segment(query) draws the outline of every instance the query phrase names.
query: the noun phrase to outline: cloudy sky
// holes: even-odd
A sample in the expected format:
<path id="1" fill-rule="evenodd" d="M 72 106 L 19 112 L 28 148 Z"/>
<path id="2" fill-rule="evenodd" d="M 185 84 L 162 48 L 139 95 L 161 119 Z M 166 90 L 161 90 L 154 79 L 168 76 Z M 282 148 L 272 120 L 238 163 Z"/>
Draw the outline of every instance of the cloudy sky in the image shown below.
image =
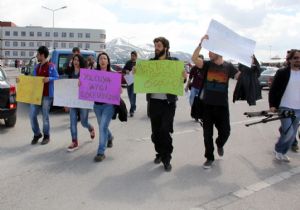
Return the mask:
<path id="1" fill-rule="evenodd" d="M 55 12 L 55 27 L 70 28 L 82 28 L 105 29 L 108 41 L 114 38 L 121 37 L 131 43 L 136 45 L 152 43 L 153 38 L 160 36 L 164 36 L 170 40 L 171 51 L 181 51 L 192 53 L 199 42 L 200 38 L 204 35 L 211 19 L 215 19 L 241 35 L 257 41 L 255 53 L 260 60 L 264 60 L 277 55 L 283 58 L 287 49 L 294 48 L 299 48 L 300 43 L 299 39 L 300 35 L 300 0 L 245 0 L 241 1 L 231 0 L 206 0 L 97 0 L 28 0 L 24 1 L 18 0 L 0 0 L 0 21 L 11 21 L 20 26 L 26 26 L 31 25 L 35 26 L 52 27 L 52 13 L 42 8 L 41 5 L 54 9 L 67 5 L 66 9 Z"/>

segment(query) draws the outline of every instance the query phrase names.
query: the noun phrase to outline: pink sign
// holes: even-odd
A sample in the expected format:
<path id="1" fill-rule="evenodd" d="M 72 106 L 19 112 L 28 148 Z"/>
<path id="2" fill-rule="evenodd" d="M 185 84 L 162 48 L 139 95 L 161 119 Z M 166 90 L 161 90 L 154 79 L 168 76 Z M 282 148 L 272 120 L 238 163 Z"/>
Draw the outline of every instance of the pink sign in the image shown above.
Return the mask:
<path id="1" fill-rule="evenodd" d="M 118 105 L 120 104 L 121 84 L 121 74 L 113 72 L 109 72 L 97 70 L 84 69 L 80 69 L 80 76 L 79 99 L 83 100 L 101 102 L 105 103 Z"/>

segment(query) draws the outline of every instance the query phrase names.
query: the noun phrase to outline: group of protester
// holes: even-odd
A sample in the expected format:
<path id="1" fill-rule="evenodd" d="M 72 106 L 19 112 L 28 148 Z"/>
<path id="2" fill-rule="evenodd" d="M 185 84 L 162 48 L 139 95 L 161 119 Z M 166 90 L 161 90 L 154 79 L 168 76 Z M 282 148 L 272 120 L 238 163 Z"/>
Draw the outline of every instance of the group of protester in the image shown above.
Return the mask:
<path id="1" fill-rule="evenodd" d="M 224 146 L 230 135 L 230 127 L 228 93 L 229 78 L 237 79 L 239 84 L 235 91 L 234 100 L 244 99 L 251 105 L 255 105 L 255 101 L 262 97 L 257 82 L 259 74 L 259 64 L 254 55 L 251 68 L 241 65 L 238 70 L 230 63 L 224 61 L 222 56 L 209 51 L 209 61 L 204 61 L 203 56 L 199 56 L 203 41 L 210 39 L 206 34 L 201 39 L 192 56 L 195 66 L 192 70 L 186 87 L 186 91 L 191 85 L 191 94 L 190 105 L 194 103 L 194 97 L 199 96 L 204 103 L 203 126 L 203 132 L 206 160 L 202 166 L 206 169 L 211 168 L 214 161 L 214 148 L 213 129 L 217 128 L 218 136 L 215 140 L 219 157 L 224 155 Z M 287 55 L 287 66 L 276 73 L 269 95 L 269 105 L 272 112 L 287 110 L 292 110 L 295 114 L 294 119 L 287 118 L 281 119 L 280 137 L 275 146 L 275 159 L 282 161 L 290 161 L 286 154 L 294 141 L 300 118 L 300 51 L 293 49 Z M 155 164 L 163 163 L 165 171 L 171 171 L 172 167 L 171 163 L 173 148 L 172 140 L 173 124 L 176 108 L 177 95 L 165 93 L 148 93 L 146 96 L 152 132 L 151 137 L 156 153 L 154 160 Z M 49 51 L 44 45 L 37 49 L 37 57 L 39 64 L 34 68 L 33 76 L 44 76 L 44 85 L 42 105 L 30 105 L 30 121 L 34 136 L 31 143 L 35 144 L 43 137 L 41 144 L 47 144 L 50 139 L 49 111 L 53 96 L 54 87 L 53 83 L 58 76 L 55 66 L 47 61 Z M 113 136 L 109 128 L 114 112 L 114 105 L 106 103 L 94 102 L 94 108 L 99 129 L 99 146 L 94 161 L 99 162 L 105 159 L 105 151 L 107 147 L 112 147 Z M 77 124 L 77 117 L 79 113 L 82 126 L 88 129 L 91 139 L 95 139 L 95 129 L 88 121 L 89 110 L 78 108 L 70 108 L 70 126 L 72 142 L 68 148 L 69 152 L 78 149 Z M 154 38 L 155 57 L 150 60 L 179 60 L 171 56 L 169 52 L 170 46 L 169 41 L 163 37 Z M 81 68 L 86 67 L 80 52 L 73 55 L 70 65 L 70 78 L 79 78 Z M 93 63 L 89 68 L 101 71 L 111 71 L 109 54 L 102 52 L 96 58 L 96 67 Z M 133 51 L 130 59 L 124 67 L 123 72 L 127 74 L 134 73 L 137 56 L 137 52 Z M 130 116 L 133 117 L 136 109 L 136 97 L 131 84 L 127 87 L 130 104 Z M 43 121 L 43 136 L 38 124 L 37 114 L 42 109 Z M 183 69 L 182 80 L 187 77 Z M 120 83 L 120 95 L 122 90 Z"/>

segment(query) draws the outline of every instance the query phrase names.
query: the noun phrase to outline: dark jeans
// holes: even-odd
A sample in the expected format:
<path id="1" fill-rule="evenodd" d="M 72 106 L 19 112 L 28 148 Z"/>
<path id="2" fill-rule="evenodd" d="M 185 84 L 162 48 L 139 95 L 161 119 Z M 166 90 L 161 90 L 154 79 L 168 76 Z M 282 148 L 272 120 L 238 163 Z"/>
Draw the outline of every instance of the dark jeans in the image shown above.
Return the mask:
<path id="1" fill-rule="evenodd" d="M 151 138 L 158 156 L 161 157 L 162 161 L 165 163 L 170 161 L 172 157 L 171 155 L 173 151 L 172 140 L 170 133 L 174 132 L 173 131 L 173 122 L 175 114 L 176 103 L 170 103 L 166 100 L 150 99 L 149 104 L 149 112 L 151 123 L 152 133 Z"/>
<path id="2" fill-rule="evenodd" d="M 134 113 L 136 109 L 136 94 L 134 92 L 134 84 L 130 84 L 132 85 L 127 86 L 127 90 L 128 96 L 130 103 L 131 107 L 130 105 L 130 113 Z"/>
<path id="3" fill-rule="evenodd" d="M 209 160 L 214 160 L 214 149 L 213 134 L 214 126 L 217 128 L 218 132 L 218 136 L 216 140 L 216 144 L 218 148 L 222 148 L 225 144 L 230 134 L 229 108 L 224 106 L 217 106 L 209 105 L 205 104 L 205 110 L 203 118 L 203 127 L 205 150 L 205 157 Z"/>

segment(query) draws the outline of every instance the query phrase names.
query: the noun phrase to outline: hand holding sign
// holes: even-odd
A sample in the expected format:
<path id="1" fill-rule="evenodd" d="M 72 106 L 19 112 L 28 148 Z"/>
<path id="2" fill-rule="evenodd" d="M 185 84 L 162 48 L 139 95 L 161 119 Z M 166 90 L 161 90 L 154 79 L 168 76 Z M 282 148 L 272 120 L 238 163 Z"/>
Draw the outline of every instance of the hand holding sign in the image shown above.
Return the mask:
<path id="1" fill-rule="evenodd" d="M 102 71 L 97 70 L 81 69 L 80 72 L 80 77 L 79 98 L 83 100 L 93 101 L 106 103 L 119 105 L 120 101 L 121 74 L 117 73 Z"/>

